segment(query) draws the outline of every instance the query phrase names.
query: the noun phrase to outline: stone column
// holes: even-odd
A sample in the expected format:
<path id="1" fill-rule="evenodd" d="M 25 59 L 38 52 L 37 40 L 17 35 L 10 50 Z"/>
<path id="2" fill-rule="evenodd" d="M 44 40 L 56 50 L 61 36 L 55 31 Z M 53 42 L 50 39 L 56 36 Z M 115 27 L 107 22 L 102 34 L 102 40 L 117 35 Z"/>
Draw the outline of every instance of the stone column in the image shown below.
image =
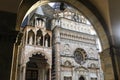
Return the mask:
<path id="1" fill-rule="evenodd" d="M 50 47 L 52 47 L 52 37 L 50 35 Z"/>
<path id="2" fill-rule="evenodd" d="M 112 47 L 111 53 L 112 51 L 111 55 L 113 56 L 111 56 L 113 65 L 114 74 L 115 80 L 120 80 L 120 48 L 118 47 Z"/>
<path id="3" fill-rule="evenodd" d="M 35 32 L 34 43 L 34 45 L 38 45 L 35 43 L 37 43 L 37 39 L 36 34 L 37 34 L 35 30 Z"/>
<path id="4" fill-rule="evenodd" d="M 25 44 L 28 44 L 28 31 L 26 31 L 26 34 L 24 35 L 25 36 Z M 26 35 L 26 36 L 25 35 Z"/>
<path id="5" fill-rule="evenodd" d="M 41 32 L 43 32 L 42 36 L 43 34 L 43 48 L 45 45 L 45 34 L 46 34 L 44 30 Z"/>
<path id="6" fill-rule="evenodd" d="M 104 76 L 104 80 L 115 80 L 114 75 L 113 65 L 110 52 L 110 49 L 106 49 L 105 51 L 104 49 L 102 53 L 100 53 L 101 64 L 103 71 Z"/>
<path id="7" fill-rule="evenodd" d="M 17 63 L 18 59 L 18 54 L 19 46 L 21 42 L 21 39 L 23 34 L 21 33 L 19 33 L 16 39 L 16 42 L 14 43 L 13 54 L 12 62 L 11 73 L 10 80 L 16 80 L 17 78 L 17 74 L 18 62 Z"/>
<path id="8" fill-rule="evenodd" d="M 53 49 L 54 48 L 55 62 L 54 65 L 55 63 L 55 80 L 60 80 L 60 34 L 59 29 L 60 31 L 59 27 L 55 27 L 54 31 L 53 32 L 54 36 L 53 37 L 54 41 L 53 39 L 53 47 L 54 45 Z"/>
<path id="9" fill-rule="evenodd" d="M 43 68 L 43 78 L 41 79 L 45 80 L 45 68 Z"/>
<path id="10" fill-rule="evenodd" d="M 51 68 L 49 68 L 49 80 L 51 80 Z"/>
<path id="11" fill-rule="evenodd" d="M 23 69 L 23 75 L 22 73 L 23 77 L 22 75 L 22 80 L 25 80 L 26 76 L 26 64 L 24 64 Z"/>

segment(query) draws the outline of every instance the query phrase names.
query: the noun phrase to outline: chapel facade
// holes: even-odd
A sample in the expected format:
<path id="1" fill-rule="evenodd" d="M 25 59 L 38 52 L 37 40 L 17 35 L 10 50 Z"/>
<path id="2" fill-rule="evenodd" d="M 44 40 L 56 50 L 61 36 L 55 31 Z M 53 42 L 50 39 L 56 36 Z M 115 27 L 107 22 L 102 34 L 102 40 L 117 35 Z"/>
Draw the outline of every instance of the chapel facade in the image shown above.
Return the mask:
<path id="1" fill-rule="evenodd" d="M 54 9 L 48 5 L 41 6 L 38 8 L 32 13 L 28 15 L 28 20 L 27 24 L 24 28 L 20 29 L 23 34 L 22 40 L 20 45 L 19 48 L 18 70 L 17 74 L 18 78 L 17 80 L 104 80 L 104 75 L 101 66 L 100 58 L 98 50 L 98 38 L 94 31 L 92 26 L 86 18 L 80 13 L 74 9 L 66 5 L 65 4 L 65 8 L 59 9 L 59 3 L 58 3 L 54 5 Z"/>

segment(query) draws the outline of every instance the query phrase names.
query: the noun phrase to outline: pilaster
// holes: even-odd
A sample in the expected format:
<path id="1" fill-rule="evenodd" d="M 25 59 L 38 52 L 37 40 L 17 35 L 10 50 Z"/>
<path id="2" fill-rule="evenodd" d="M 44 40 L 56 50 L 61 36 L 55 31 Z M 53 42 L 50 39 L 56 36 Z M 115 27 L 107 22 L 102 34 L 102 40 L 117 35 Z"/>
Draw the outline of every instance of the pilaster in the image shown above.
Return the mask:
<path id="1" fill-rule="evenodd" d="M 115 80 L 114 75 L 114 73 L 112 60 L 111 56 L 112 58 L 110 51 L 110 49 L 106 49 L 105 51 L 104 49 L 102 53 L 100 53 L 101 63 L 101 65 L 103 70 L 104 76 L 104 80 Z"/>
<path id="2" fill-rule="evenodd" d="M 115 80 L 120 80 L 120 75 L 119 77 L 120 73 L 120 47 L 113 47 L 111 48 L 113 53 L 111 53 L 112 55 L 112 59 L 114 72 Z"/>
<path id="3" fill-rule="evenodd" d="M 53 31 L 53 36 L 54 34 L 53 39 L 54 39 L 53 42 L 54 49 L 55 53 L 54 52 L 55 59 L 54 63 L 55 67 L 55 80 L 60 80 L 60 35 L 59 28 L 56 27 Z"/>
<path id="4" fill-rule="evenodd" d="M 17 80 L 17 71 L 18 61 L 17 63 L 18 59 L 18 52 L 19 46 L 21 42 L 21 39 L 23 35 L 22 33 L 18 33 L 16 40 L 15 44 L 14 42 L 13 50 L 12 63 L 11 69 L 11 73 L 10 80 Z"/>

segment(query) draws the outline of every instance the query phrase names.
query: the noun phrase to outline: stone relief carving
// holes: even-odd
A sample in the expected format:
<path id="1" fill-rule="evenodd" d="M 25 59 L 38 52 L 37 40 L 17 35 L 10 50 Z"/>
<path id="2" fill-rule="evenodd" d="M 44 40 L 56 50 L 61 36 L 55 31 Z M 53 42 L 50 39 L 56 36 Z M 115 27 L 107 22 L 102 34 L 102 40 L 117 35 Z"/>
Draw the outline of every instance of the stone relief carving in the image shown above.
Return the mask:
<path id="1" fill-rule="evenodd" d="M 67 59 L 64 63 L 64 66 L 69 67 L 73 66 L 71 65 L 73 64 L 69 61 Z"/>
<path id="2" fill-rule="evenodd" d="M 88 50 L 89 54 L 89 58 L 94 59 L 98 59 L 98 57 L 99 55 L 97 51 L 96 51 L 92 48 L 91 48 Z"/>
<path id="3" fill-rule="evenodd" d="M 62 51 L 63 50 L 61 53 L 61 55 L 62 55 L 66 56 L 64 55 L 69 56 L 71 55 L 71 53 L 69 44 L 64 44 Z"/>

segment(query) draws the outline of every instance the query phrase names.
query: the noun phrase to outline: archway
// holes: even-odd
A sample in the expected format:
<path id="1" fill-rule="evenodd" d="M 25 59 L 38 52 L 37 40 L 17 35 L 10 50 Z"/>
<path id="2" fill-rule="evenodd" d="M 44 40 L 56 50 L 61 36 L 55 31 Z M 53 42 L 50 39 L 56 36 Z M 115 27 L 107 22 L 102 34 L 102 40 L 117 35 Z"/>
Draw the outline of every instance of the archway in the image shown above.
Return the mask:
<path id="1" fill-rule="evenodd" d="M 109 42 L 106 34 L 103 28 L 103 27 L 95 15 L 84 5 L 80 2 L 76 0 L 72 1 L 74 0 L 68 0 L 70 1 L 66 0 L 67 1 L 63 1 L 71 5 L 76 8 L 84 14 L 90 21 L 94 27 L 96 31 L 97 32 L 99 37 L 101 41 L 102 49 L 104 50 L 109 49 Z M 24 2 L 24 0 L 22 4 L 21 5 L 23 6 L 20 7 L 20 11 L 19 9 L 20 13 L 18 14 L 18 18 L 19 22 L 18 20 L 17 25 L 16 27 L 18 31 L 19 29 L 19 27 L 25 15 L 26 13 L 26 15 L 30 13 L 32 10 L 41 5 L 43 5 L 49 2 L 58 1 L 60 0 L 46 0 L 44 1 L 37 1 L 39 2 L 35 1 L 30 3 L 29 4 Z M 25 5 L 28 4 L 28 6 Z"/>
<path id="2" fill-rule="evenodd" d="M 22 60 L 21 65 L 19 60 L 19 63 L 18 63 L 20 67 L 18 67 L 17 76 L 16 75 L 17 79 L 18 80 L 50 80 L 51 73 L 50 75 L 51 70 L 50 67 L 51 67 L 49 61 L 47 60 L 49 60 L 44 53 L 34 52 L 33 54 L 33 51 L 31 55 L 24 56 L 26 55 L 22 56 L 27 60 L 25 60 L 24 61 L 22 57 L 23 62 Z M 28 58 L 30 59 L 27 59 Z"/>
<path id="3" fill-rule="evenodd" d="M 82 76 L 78 79 L 81 80 L 85 80 L 83 76 Z"/>
<path id="4" fill-rule="evenodd" d="M 17 20 L 16 30 L 20 30 L 20 26 L 25 17 L 31 12 L 39 6 L 42 5 L 44 5 L 50 2 L 60 2 L 58 1 L 62 2 L 61 1 L 66 3 L 69 4 L 75 8 L 79 11 L 83 13 L 84 15 L 85 16 L 86 16 L 93 26 L 97 33 L 100 39 L 101 45 L 103 50 L 110 48 L 109 47 L 109 41 L 106 33 L 103 27 L 103 26 L 96 16 L 80 1 L 74 0 L 75 1 L 71 0 L 64 0 L 66 1 L 62 0 L 47 0 L 43 1 L 45 0 L 41 1 L 35 1 L 28 3 L 27 3 L 23 0 L 23 2 L 21 4 L 20 8 L 18 12 L 18 20 L 17 18 L 18 22 Z M 27 5 L 29 6 L 26 6 Z"/>
<path id="5" fill-rule="evenodd" d="M 44 79 L 48 80 L 49 78 L 49 67 L 48 69 L 49 66 L 47 62 L 47 59 L 44 58 L 46 57 L 41 54 L 37 54 L 35 55 L 31 55 L 33 56 L 28 59 L 30 59 L 26 64 L 26 75 L 25 73 L 26 77 L 25 75 L 25 80 L 46 80 Z"/>
<path id="6" fill-rule="evenodd" d="M 26 71 L 26 75 L 25 80 L 38 80 L 38 68 L 37 70 L 38 67 L 36 63 L 31 61 L 27 63 Z"/>

